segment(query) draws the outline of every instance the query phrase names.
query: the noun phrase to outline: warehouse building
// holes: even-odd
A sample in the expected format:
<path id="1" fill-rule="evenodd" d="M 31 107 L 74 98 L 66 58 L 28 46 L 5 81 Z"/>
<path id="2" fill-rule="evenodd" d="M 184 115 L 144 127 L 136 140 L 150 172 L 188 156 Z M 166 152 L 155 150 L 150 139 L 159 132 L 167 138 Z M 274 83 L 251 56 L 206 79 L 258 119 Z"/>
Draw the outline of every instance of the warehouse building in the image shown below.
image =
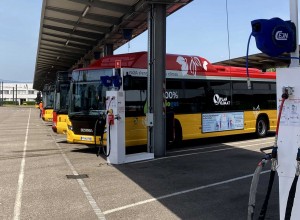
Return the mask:
<path id="1" fill-rule="evenodd" d="M 33 83 L 12 83 L 0 82 L 0 102 L 14 102 L 19 105 L 23 104 L 27 102 L 32 102 L 36 99 L 38 91 L 33 89 Z"/>

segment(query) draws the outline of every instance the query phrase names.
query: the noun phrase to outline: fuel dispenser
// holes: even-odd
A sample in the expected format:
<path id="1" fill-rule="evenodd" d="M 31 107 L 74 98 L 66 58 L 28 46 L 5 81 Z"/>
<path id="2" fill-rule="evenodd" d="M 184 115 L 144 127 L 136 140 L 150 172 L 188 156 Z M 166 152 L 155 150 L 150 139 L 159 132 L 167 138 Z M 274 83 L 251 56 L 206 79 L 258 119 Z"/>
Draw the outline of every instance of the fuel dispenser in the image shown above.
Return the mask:
<path id="1" fill-rule="evenodd" d="M 280 219 L 291 220 L 300 219 L 300 189 L 298 179 L 300 172 L 300 80 L 299 53 L 294 56 L 288 56 L 289 59 L 298 59 L 298 64 L 289 68 L 280 68 L 276 70 L 276 80 L 278 115 L 278 119 L 274 144 L 271 148 L 272 152 L 265 155 L 258 165 L 253 177 L 250 190 L 248 209 L 248 220 L 254 219 L 255 196 L 258 185 L 259 176 L 263 166 L 269 161 L 272 163 L 270 177 L 265 199 L 261 208 L 258 219 L 263 220 L 265 218 L 276 170 L 279 178 L 279 192 L 280 214 Z M 252 21 L 252 31 L 251 35 L 255 37 L 257 47 L 267 55 L 279 58 L 284 52 L 293 53 L 296 49 L 297 28 L 294 23 L 290 21 L 284 21 L 278 18 L 274 18 L 269 20 L 261 19 Z M 261 149 L 262 151 L 267 149 Z"/>
<path id="2" fill-rule="evenodd" d="M 113 164 L 121 164 L 126 162 L 125 153 L 125 106 L 124 91 L 106 91 L 106 98 L 107 120 L 106 124 L 107 132 L 107 151 L 111 152 L 109 153 L 107 158 L 107 162 Z"/>
<path id="3" fill-rule="evenodd" d="M 295 182 L 298 178 L 300 170 L 300 83 L 299 79 L 300 75 L 300 67 L 296 67 L 292 68 L 287 68 L 277 69 L 277 95 L 278 93 L 277 102 L 279 103 L 283 101 L 279 94 L 281 94 L 283 89 L 288 90 L 289 97 L 285 100 L 282 111 L 280 123 L 280 128 L 278 138 L 278 166 L 277 171 L 279 178 L 279 187 L 280 215 L 280 219 L 294 219 L 292 220 L 300 219 L 300 188 L 299 183 Z"/>
<path id="4" fill-rule="evenodd" d="M 107 157 L 107 162 L 111 164 L 120 164 L 153 159 L 154 157 L 154 153 L 146 152 L 131 154 L 126 155 L 125 131 L 125 90 L 124 92 L 121 85 L 122 83 L 121 77 L 117 74 L 110 78 L 113 86 L 108 86 L 109 90 L 106 93 L 106 121 L 107 141 L 107 145 L 105 154 Z M 110 80 L 105 79 L 106 82 Z"/>

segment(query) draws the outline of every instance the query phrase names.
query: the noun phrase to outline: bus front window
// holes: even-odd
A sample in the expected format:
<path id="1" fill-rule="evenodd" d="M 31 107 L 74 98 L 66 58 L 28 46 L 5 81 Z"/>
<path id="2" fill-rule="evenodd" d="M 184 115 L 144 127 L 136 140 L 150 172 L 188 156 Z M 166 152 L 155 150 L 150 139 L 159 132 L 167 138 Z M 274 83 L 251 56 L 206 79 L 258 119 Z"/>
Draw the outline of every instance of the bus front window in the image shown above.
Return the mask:
<path id="1" fill-rule="evenodd" d="M 100 79 L 103 76 L 112 76 L 113 70 L 111 69 L 102 69 L 98 70 L 85 70 L 79 71 L 75 70 L 72 74 L 72 80 L 70 90 L 69 112 L 69 116 L 82 115 L 97 116 L 101 113 L 105 112 L 106 108 L 106 91 L 109 89 L 103 85 Z"/>
<path id="2" fill-rule="evenodd" d="M 72 84 L 72 92 L 70 108 L 70 115 L 80 114 L 97 115 L 101 112 L 105 111 L 106 89 L 105 87 L 99 84 L 99 82 L 86 82 L 82 83 L 81 82 L 77 83 Z"/>
<path id="3" fill-rule="evenodd" d="M 47 92 L 43 94 L 43 105 L 45 109 L 48 109 L 53 108 L 54 98 L 54 92 L 52 91 L 47 91 Z"/>

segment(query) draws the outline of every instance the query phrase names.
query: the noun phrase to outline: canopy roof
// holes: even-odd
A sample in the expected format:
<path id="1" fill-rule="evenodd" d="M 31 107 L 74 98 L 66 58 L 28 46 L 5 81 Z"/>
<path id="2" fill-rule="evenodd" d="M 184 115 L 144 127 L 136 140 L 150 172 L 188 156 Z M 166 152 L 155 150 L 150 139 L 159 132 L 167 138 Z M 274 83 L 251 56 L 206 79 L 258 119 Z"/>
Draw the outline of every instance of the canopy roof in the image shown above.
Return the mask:
<path id="1" fill-rule="evenodd" d="M 117 49 L 128 41 L 123 35 L 124 31 L 128 29 L 132 30 L 132 38 L 136 37 L 147 29 L 147 24 L 149 5 L 154 3 L 165 4 L 167 15 L 170 15 L 193 0 L 163 0 L 159 1 L 149 0 L 55 0 L 43 0 L 38 47 L 33 85 L 34 89 L 42 90 L 43 86 L 54 81 L 56 76 L 57 71 L 71 70 L 80 67 L 86 62 L 94 58 L 94 53 L 101 53 L 104 49 L 105 45 L 109 44 L 113 45 L 113 50 Z"/>
<path id="2" fill-rule="evenodd" d="M 270 68 L 285 67 L 289 66 L 290 62 L 289 55 L 287 54 L 284 55 L 285 58 L 277 58 L 271 57 L 263 53 L 259 53 L 257 54 L 249 55 L 248 58 L 248 67 L 252 68 L 256 68 L 260 69 L 264 71 Z M 233 66 L 242 67 L 246 67 L 246 63 L 247 57 L 245 56 L 243 57 L 233 58 L 233 59 L 216 62 L 213 64 L 218 65 Z"/>

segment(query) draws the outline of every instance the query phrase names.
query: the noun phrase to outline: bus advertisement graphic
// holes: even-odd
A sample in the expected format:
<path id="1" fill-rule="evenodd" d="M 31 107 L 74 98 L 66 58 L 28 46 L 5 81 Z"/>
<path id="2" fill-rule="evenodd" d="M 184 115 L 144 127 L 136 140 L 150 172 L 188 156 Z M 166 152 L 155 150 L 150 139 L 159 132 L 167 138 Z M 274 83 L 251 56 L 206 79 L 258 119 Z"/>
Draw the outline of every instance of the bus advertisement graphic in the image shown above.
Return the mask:
<path id="1" fill-rule="evenodd" d="M 231 112 L 229 113 L 208 113 L 202 114 L 202 131 L 203 133 L 221 131 L 225 131 L 243 129 L 244 127 L 244 113 L 242 112 Z"/>

